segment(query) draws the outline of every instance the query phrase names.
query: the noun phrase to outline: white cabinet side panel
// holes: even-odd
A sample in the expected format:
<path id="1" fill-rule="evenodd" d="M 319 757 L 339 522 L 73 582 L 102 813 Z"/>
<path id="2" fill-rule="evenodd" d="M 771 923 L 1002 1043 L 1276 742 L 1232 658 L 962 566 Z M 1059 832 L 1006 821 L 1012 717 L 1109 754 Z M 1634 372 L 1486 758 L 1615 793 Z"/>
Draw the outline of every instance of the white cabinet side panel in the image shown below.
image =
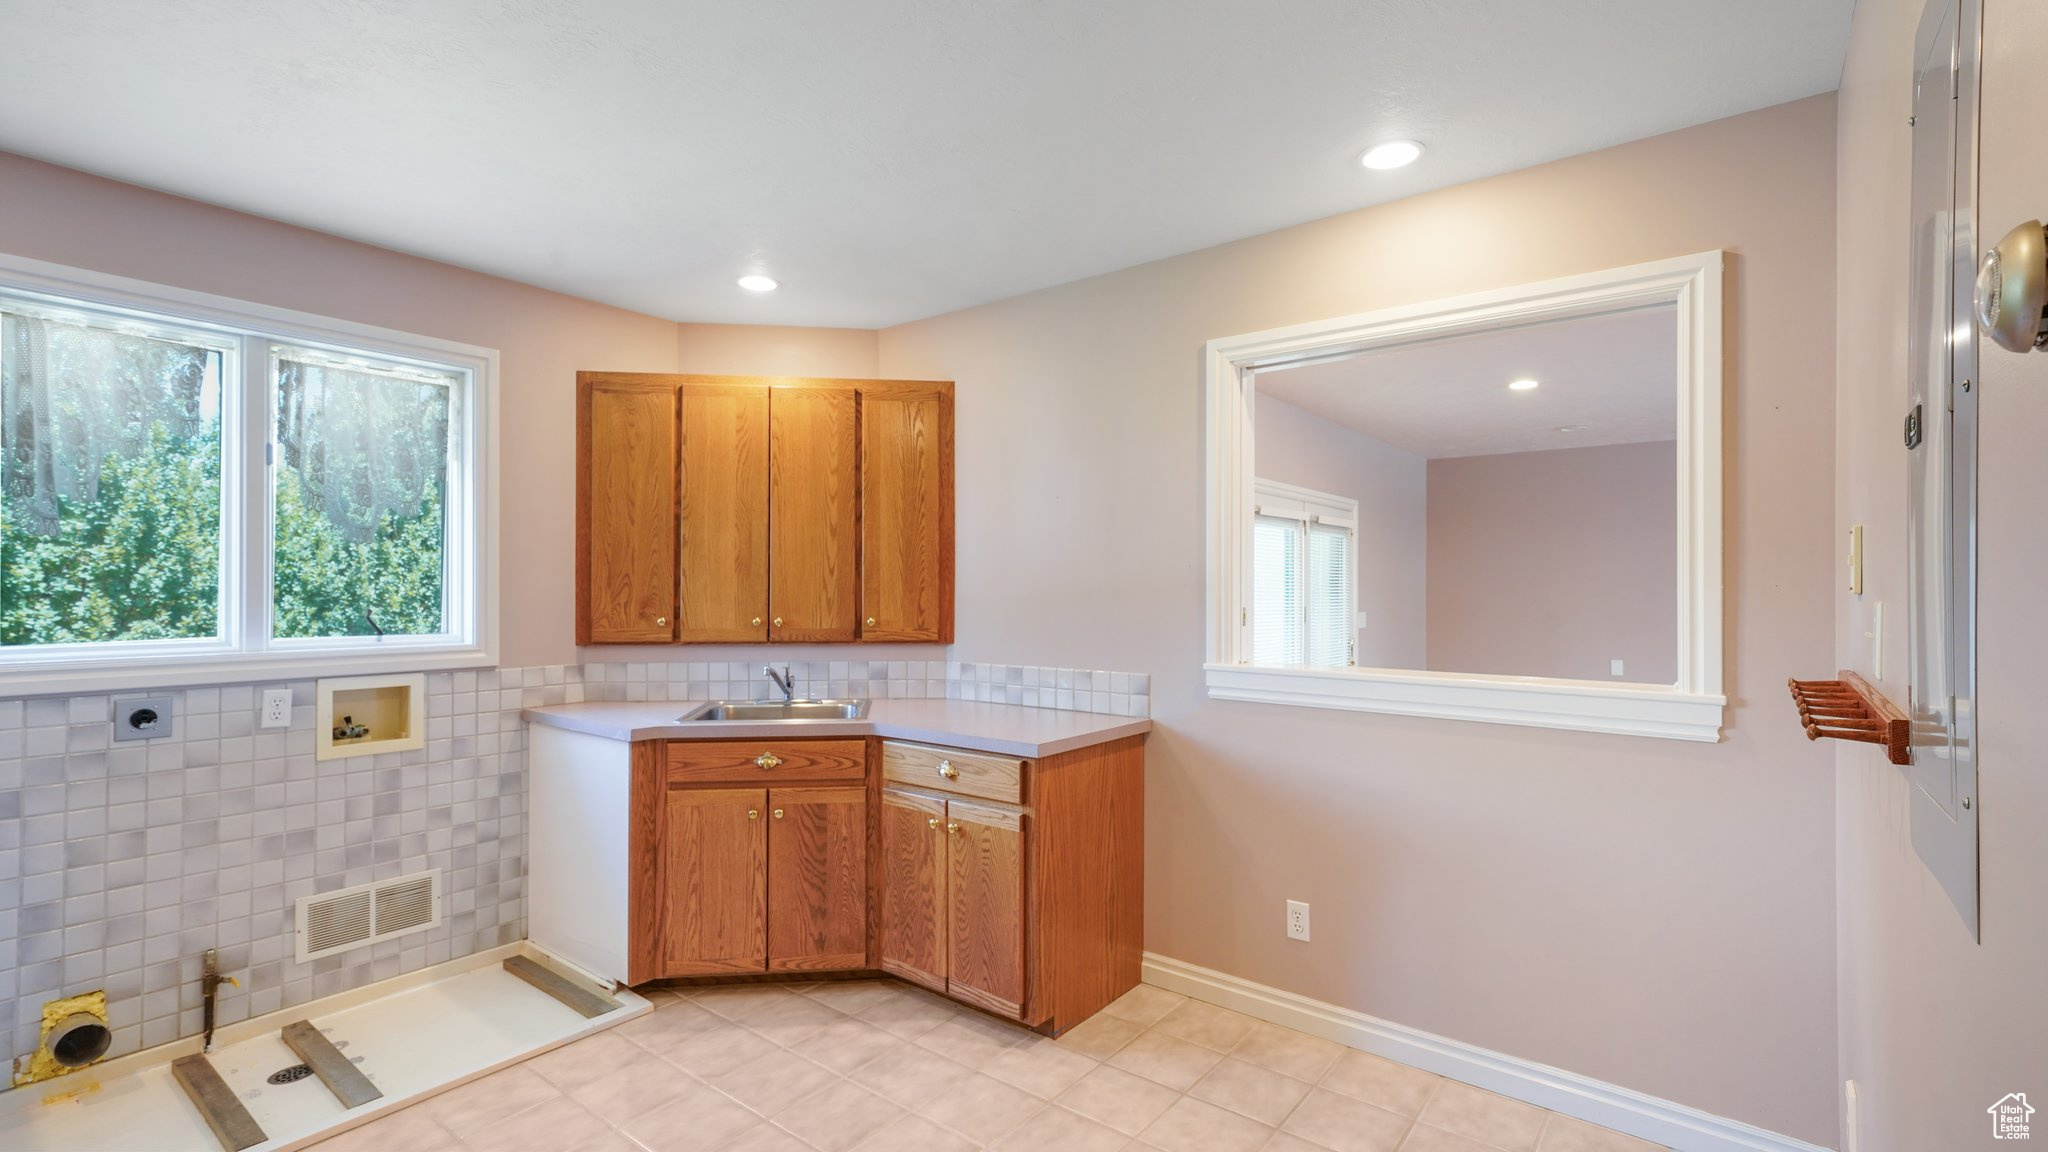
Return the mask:
<path id="1" fill-rule="evenodd" d="M 533 724 L 529 728 L 530 831 L 528 893 L 528 935 L 535 945 L 598 976 L 626 983 L 628 967 L 629 915 L 628 837 L 631 783 L 631 745 L 625 742 Z"/>

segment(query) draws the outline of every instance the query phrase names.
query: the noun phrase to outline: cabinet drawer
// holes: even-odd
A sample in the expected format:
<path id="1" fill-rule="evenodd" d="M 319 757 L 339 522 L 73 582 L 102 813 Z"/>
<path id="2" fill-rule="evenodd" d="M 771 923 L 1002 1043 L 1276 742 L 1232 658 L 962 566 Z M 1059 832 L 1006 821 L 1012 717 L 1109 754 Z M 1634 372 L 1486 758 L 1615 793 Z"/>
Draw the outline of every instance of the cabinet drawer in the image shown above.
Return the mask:
<path id="1" fill-rule="evenodd" d="M 893 741 L 883 741 L 883 772 L 886 781 L 1014 804 L 1023 803 L 1023 761 L 1007 757 Z"/>
<path id="2" fill-rule="evenodd" d="M 666 778 L 670 783 L 765 782 L 796 779 L 861 781 L 865 779 L 865 740 L 858 738 L 826 740 L 784 740 L 668 741 L 666 756 Z"/>

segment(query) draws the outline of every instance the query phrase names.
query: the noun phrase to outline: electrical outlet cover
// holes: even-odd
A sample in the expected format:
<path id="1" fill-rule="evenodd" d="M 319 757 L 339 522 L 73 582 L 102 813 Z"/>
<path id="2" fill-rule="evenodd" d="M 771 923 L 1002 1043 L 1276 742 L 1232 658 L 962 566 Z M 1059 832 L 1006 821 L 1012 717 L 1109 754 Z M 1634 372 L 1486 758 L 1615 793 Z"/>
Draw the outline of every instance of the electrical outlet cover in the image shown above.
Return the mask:
<path id="1" fill-rule="evenodd" d="M 118 697 L 113 700 L 113 739 L 117 741 L 147 740 L 173 736 L 175 731 L 175 713 L 174 698 L 169 696 L 150 696 L 146 697 Z"/>
<path id="2" fill-rule="evenodd" d="M 289 727 L 291 722 L 292 694 L 290 687 L 263 688 L 260 698 L 260 705 L 257 724 L 259 728 L 272 729 Z"/>
<path id="3" fill-rule="evenodd" d="M 1290 900 L 1286 902 L 1287 914 L 1287 937 L 1305 942 L 1310 939 L 1310 913 L 1308 903 Z"/>

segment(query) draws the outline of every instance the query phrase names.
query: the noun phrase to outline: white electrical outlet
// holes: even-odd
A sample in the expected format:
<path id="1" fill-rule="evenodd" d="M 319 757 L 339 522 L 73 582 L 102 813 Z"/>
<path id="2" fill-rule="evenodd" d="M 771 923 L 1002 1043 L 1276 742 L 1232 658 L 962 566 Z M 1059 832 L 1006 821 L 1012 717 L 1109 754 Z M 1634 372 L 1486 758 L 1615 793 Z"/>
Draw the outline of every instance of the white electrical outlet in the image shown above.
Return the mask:
<path id="1" fill-rule="evenodd" d="M 1287 924 L 1286 934 L 1288 938 L 1304 941 L 1310 940 L 1310 911 L 1308 903 L 1290 900 L 1286 902 Z"/>
<path id="2" fill-rule="evenodd" d="M 292 693 L 288 687 L 262 689 L 258 724 L 259 728 L 280 728 L 289 727 L 291 721 Z"/>
<path id="3" fill-rule="evenodd" d="M 1619 677 L 1624 675 L 1624 661 L 1620 659 L 1613 659 L 1610 663 L 1611 667 L 1610 674 L 1615 677 Z"/>

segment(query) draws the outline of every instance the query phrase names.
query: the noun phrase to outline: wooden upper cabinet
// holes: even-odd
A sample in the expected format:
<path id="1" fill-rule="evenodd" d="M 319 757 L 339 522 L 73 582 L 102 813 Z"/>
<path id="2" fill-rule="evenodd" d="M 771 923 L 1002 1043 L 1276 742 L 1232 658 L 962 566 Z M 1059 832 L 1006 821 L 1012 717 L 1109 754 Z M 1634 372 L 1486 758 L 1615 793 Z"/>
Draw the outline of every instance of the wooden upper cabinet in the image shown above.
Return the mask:
<path id="1" fill-rule="evenodd" d="M 680 620 L 677 638 L 683 642 L 757 642 L 769 639 L 769 388 L 759 384 L 727 384 L 686 381 L 680 387 Z"/>
<path id="2" fill-rule="evenodd" d="M 578 373 L 577 643 L 950 642 L 953 634 L 954 566 L 953 385 L 939 382 L 600 373 Z"/>
<path id="3" fill-rule="evenodd" d="M 810 642 L 851 641 L 858 638 L 858 560 L 859 538 L 857 423 L 858 395 L 848 388 L 775 387 L 770 397 L 770 640 Z"/>
<path id="4" fill-rule="evenodd" d="M 1024 814 L 1016 809 L 949 800 L 948 807 L 948 993 L 955 998 L 1015 1019 L 1022 1015 L 1025 996 Z"/>
<path id="5" fill-rule="evenodd" d="M 768 969 L 772 971 L 818 971 L 865 967 L 867 962 L 867 792 L 864 784 L 835 787 L 786 787 L 770 789 Z"/>
<path id="6" fill-rule="evenodd" d="M 947 904 L 947 839 L 944 800 L 894 788 L 884 788 L 881 793 L 879 874 L 876 883 L 879 911 L 878 950 L 881 969 L 942 993 L 946 990 Z"/>
<path id="7" fill-rule="evenodd" d="M 866 640 L 952 642 L 954 557 L 952 397 L 949 385 L 890 382 L 860 388 L 861 637 Z"/>
<path id="8" fill-rule="evenodd" d="M 665 895 L 662 950 L 664 974 L 671 977 L 729 972 L 758 972 L 765 969 L 767 957 L 767 791 L 761 788 L 695 789 L 671 787 L 666 794 L 666 826 L 664 831 Z"/>
<path id="9" fill-rule="evenodd" d="M 666 643 L 675 639 L 677 550 L 676 482 L 678 429 L 675 386 L 669 378 L 631 374 L 579 373 L 577 415 L 578 499 L 576 640 L 579 644 L 633 642 Z"/>

